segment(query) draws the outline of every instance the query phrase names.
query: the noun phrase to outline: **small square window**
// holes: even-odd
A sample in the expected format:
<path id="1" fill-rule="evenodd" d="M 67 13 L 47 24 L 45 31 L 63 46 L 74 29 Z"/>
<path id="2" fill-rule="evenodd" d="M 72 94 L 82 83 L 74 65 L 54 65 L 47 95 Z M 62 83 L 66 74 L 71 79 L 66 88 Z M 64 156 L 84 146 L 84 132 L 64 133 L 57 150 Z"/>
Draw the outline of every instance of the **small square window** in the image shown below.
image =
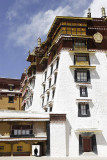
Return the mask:
<path id="1" fill-rule="evenodd" d="M 0 150 L 4 150 L 4 146 L 0 146 Z"/>
<path id="2" fill-rule="evenodd" d="M 9 90 L 12 91 L 13 91 L 13 86 L 9 86 Z"/>
<path id="3" fill-rule="evenodd" d="M 88 97 L 87 88 L 88 87 L 80 87 L 80 97 Z"/>
<path id="4" fill-rule="evenodd" d="M 17 151 L 19 152 L 23 150 L 23 147 L 21 146 L 17 146 Z"/>
<path id="5" fill-rule="evenodd" d="M 78 117 L 90 117 L 89 104 L 81 103 L 79 103 L 78 106 Z"/>
<path id="6" fill-rule="evenodd" d="M 13 96 L 9 96 L 9 103 L 14 103 L 14 97 Z"/>

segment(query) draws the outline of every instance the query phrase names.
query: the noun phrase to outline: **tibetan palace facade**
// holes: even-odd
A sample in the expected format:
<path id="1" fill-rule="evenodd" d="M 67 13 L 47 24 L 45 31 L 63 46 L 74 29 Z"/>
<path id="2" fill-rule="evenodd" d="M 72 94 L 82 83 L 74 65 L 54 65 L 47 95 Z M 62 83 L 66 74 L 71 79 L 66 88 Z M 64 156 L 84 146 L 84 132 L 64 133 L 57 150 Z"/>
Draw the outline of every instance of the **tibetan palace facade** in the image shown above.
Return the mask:
<path id="1" fill-rule="evenodd" d="M 1 128 L 6 122 L 9 127 L 10 124 L 10 131 L 6 136 L 8 137 L 3 137 L 4 133 L 1 135 L 0 144 L 1 142 L 0 148 L 3 148 L 4 140 L 9 145 L 11 145 L 9 152 L 13 155 L 34 155 L 34 149 L 37 148 L 40 156 L 45 155 L 53 157 L 72 157 L 85 155 L 102 156 L 107 156 L 107 106 L 106 108 L 107 100 L 107 29 L 107 19 L 104 8 L 102 8 L 102 18 L 92 18 L 89 9 L 87 17 L 70 17 L 60 16 L 56 17 L 48 33 L 46 40 L 42 44 L 40 38 L 38 38 L 38 46 L 28 55 L 27 60 L 31 63 L 26 72 L 22 74 L 20 90 L 22 93 L 21 111 L 4 111 L 1 118 Z M 8 114 L 5 112 L 11 112 Z M 19 147 L 16 145 L 19 144 Z"/>

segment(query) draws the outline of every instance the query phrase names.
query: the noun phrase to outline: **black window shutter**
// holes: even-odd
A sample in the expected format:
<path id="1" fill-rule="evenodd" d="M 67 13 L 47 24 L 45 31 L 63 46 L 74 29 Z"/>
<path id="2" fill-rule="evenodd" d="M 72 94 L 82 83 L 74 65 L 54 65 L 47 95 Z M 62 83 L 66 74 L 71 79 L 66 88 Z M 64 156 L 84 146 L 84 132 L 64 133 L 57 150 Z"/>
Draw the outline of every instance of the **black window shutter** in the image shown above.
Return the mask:
<path id="1" fill-rule="evenodd" d="M 92 137 L 92 151 L 97 154 L 97 147 L 96 140 L 96 136 L 95 133 Z"/>
<path id="2" fill-rule="evenodd" d="M 78 117 L 81 117 L 81 106 L 79 102 L 78 107 Z"/>
<path id="3" fill-rule="evenodd" d="M 83 150 L 82 149 L 82 137 L 83 136 L 79 135 L 79 154 L 82 154 Z"/>
<path id="4" fill-rule="evenodd" d="M 76 62 L 76 55 L 74 55 L 74 66 Z"/>
<path id="5" fill-rule="evenodd" d="M 80 87 L 80 97 L 82 97 L 82 87 Z"/>
<path id="6" fill-rule="evenodd" d="M 87 70 L 87 81 L 90 82 L 90 72 L 91 71 Z"/>
<path id="7" fill-rule="evenodd" d="M 74 71 L 75 82 L 77 82 L 77 70 Z"/>
<path id="8" fill-rule="evenodd" d="M 90 117 L 90 115 L 89 104 L 86 104 L 86 112 L 88 117 Z"/>

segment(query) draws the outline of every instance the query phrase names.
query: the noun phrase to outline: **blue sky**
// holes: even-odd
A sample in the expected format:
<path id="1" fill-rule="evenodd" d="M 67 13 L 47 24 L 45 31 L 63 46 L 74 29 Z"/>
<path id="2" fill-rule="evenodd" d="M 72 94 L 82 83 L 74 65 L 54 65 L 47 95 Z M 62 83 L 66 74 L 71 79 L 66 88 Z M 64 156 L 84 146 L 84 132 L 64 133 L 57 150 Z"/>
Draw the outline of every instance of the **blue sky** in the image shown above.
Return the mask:
<path id="1" fill-rule="evenodd" d="M 107 6 L 107 4 L 106 0 L 0 0 L 0 77 L 19 78 L 21 77 L 21 73 L 25 71 L 23 70 L 29 66 L 29 62 L 25 61 L 28 55 L 28 50 L 32 51 L 37 44 L 37 37 L 41 37 L 42 41 L 44 41 L 47 33 L 56 15 L 57 16 L 85 16 L 88 8 L 90 7 L 91 8 L 92 16 L 95 17 L 101 17 L 101 7 L 106 6 Z"/>

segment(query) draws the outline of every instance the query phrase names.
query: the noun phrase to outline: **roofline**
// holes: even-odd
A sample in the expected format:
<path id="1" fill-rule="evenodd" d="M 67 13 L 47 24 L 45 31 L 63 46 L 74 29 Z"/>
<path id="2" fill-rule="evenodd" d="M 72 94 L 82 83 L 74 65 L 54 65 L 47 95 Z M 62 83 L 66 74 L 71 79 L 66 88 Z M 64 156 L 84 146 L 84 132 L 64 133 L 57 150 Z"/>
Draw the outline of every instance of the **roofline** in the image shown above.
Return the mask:
<path id="1" fill-rule="evenodd" d="M 0 79 L 11 79 L 16 80 L 20 80 L 22 79 L 14 78 L 10 78 L 4 77 L 0 77 Z"/>
<path id="2" fill-rule="evenodd" d="M 83 17 L 78 17 L 64 16 L 56 16 L 48 32 L 47 36 L 48 36 L 53 26 L 58 19 L 72 19 L 76 20 L 74 19 L 79 20 L 77 19 L 82 20 L 80 19 L 85 20 L 93 20 L 93 18 Z"/>

